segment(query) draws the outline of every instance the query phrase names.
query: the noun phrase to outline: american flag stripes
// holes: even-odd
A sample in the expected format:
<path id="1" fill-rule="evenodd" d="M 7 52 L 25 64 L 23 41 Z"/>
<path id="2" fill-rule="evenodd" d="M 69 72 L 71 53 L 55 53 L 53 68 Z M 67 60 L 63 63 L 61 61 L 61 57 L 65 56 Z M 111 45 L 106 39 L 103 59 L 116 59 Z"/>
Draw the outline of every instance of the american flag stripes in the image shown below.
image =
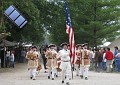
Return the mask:
<path id="1" fill-rule="evenodd" d="M 70 15 L 67 2 L 65 2 L 65 6 L 66 20 L 66 33 L 68 34 L 69 38 L 70 49 L 71 57 L 71 63 L 74 63 L 75 59 L 75 44 L 74 37 L 74 33 L 71 22 Z"/>

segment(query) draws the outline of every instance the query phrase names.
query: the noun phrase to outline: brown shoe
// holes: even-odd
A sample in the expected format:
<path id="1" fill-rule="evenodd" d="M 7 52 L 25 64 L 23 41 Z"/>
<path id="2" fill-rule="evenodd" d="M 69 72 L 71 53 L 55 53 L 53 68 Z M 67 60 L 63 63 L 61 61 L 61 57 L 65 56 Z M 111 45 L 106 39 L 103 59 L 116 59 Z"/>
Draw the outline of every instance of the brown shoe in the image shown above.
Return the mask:
<path id="1" fill-rule="evenodd" d="M 35 78 L 32 80 L 37 80 Z"/>

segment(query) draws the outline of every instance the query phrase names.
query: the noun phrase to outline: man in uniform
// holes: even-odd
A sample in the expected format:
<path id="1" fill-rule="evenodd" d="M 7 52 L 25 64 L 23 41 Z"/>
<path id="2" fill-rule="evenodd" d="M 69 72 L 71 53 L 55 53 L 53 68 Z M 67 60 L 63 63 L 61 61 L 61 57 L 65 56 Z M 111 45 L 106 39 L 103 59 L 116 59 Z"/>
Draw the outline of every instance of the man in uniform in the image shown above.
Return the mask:
<path id="1" fill-rule="evenodd" d="M 71 73 L 71 69 L 70 58 L 70 52 L 67 47 L 67 43 L 63 43 L 60 45 L 64 48 L 63 49 L 59 51 L 59 56 L 61 59 L 61 63 L 60 67 L 62 70 L 62 83 L 64 83 L 65 79 L 65 75 L 66 77 L 66 84 L 69 85 L 70 83 L 69 82 L 69 78 Z"/>
<path id="2" fill-rule="evenodd" d="M 81 59 L 80 71 L 81 73 L 80 77 L 83 78 L 85 78 L 85 80 L 88 80 L 88 71 L 90 66 L 90 62 L 89 55 L 90 51 L 88 50 L 87 49 L 87 44 L 83 44 L 83 47 Z"/>
<path id="3" fill-rule="evenodd" d="M 37 52 L 36 54 L 36 50 L 37 48 L 38 47 L 34 46 L 32 48 L 31 47 L 29 52 L 28 50 L 26 57 L 28 60 L 28 68 L 30 72 L 30 78 L 34 80 L 36 79 L 36 74 L 38 65 L 38 61 L 39 57 Z"/>
<path id="4" fill-rule="evenodd" d="M 77 44 L 76 47 L 77 47 L 76 54 L 76 59 L 75 63 L 76 69 L 76 76 L 79 76 L 80 68 L 80 63 L 81 63 L 80 59 L 82 55 L 82 45 L 81 44 Z"/>
<path id="5" fill-rule="evenodd" d="M 57 56 L 57 52 L 55 50 L 56 45 L 52 44 L 48 46 L 50 47 L 48 48 L 50 49 L 46 50 L 47 62 L 46 67 L 47 65 L 48 71 L 48 79 L 50 79 L 51 73 L 52 71 L 52 80 L 54 80 L 54 76 L 57 66 L 57 58 L 56 60 Z"/>

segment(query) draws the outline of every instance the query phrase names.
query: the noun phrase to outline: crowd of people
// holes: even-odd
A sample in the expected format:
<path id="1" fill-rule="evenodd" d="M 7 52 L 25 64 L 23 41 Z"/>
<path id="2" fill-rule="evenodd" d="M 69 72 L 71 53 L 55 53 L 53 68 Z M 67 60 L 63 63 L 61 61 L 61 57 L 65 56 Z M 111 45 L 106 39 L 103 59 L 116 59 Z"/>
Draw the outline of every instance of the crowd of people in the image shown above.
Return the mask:
<path id="1" fill-rule="evenodd" d="M 58 72 L 61 72 L 61 83 L 65 83 L 66 81 L 66 85 L 69 85 L 70 84 L 69 80 L 72 78 L 72 74 L 73 68 L 72 68 L 74 65 L 72 64 L 75 64 L 76 73 L 78 77 L 79 76 L 83 79 L 88 80 L 88 72 L 90 65 L 90 58 L 89 60 L 90 50 L 86 48 L 88 48 L 88 45 L 86 44 L 82 45 L 78 44 L 77 47 L 75 61 L 75 63 L 71 63 L 71 59 L 70 48 L 68 44 L 66 43 L 62 43 L 61 45 L 62 49 L 58 50 L 57 51 L 57 46 L 54 44 L 50 44 L 47 48 L 43 49 L 41 56 L 42 56 L 43 60 L 44 68 L 46 73 L 48 73 L 48 79 L 54 80 L 56 78 L 54 77 L 59 77 Z M 38 72 L 37 68 L 39 67 L 37 66 L 41 66 L 38 61 L 40 59 L 39 54 L 36 50 L 38 49 L 34 46 L 30 48 L 32 49 L 28 51 L 26 57 L 28 60 L 28 68 L 30 72 L 30 79 L 36 80 L 36 73 Z M 41 70 L 40 68 L 39 70 Z"/>
<path id="2" fill-rule="evenodd" d="M 15 65 L 15 61 L 16 62 L 24 63 L 26 60 L 25 55 L 26 57 L 26 49 L 23 48 L 18 50 L 19 49 L 14 49 L 7 47 L 5 48 L 0 48 L 0 60 L 1 68 L 6 68 L 13 67 L 14 69 Z"/>
<path id="3" fill-rule="evenodd" d="M 120 49 L 119 50 L 117 46 L 113 47 L 115 48 L 114 54 L 110 49 L 110 48 L 96 49 L 93 51 L 95 52 L 91 51 L 90 53 L 91 67 L 91 69 L 93 69 L 98 72 L 103 71 L 110 72 L 114 72 L 112 71 L 116 72 L 120 72 L 120 53 L 119 55 Z"/>
<path id="4" fill-rule="evenodd" d="M 56 78 L 54 77 L 59 77 L 58 72 L 61 72 L 61 81 L 63 84 L 66 80 L 66 84 L 68 85 L 70 84 L 69 81 L 72 77 L 72 71 L 74 71 L 76 72 L 76 76 L 80 76 L 82 80 L 83 79 L 88 80 L 88 77 L 89 69 L 92 70 L 96 70 L 94 71 L 99 72 L 104 71 L 108 73 L 113 71 L 120 72 L 120 48 L 119 50 L 117 46 L 115 47 L 115 51 L 113 54 L 110 50 L 110 48 L 106 48 L 100 49 L 97 48 L 93 50 L 93 49 L 89 47 L 87 43 L 81 44 L 77 44 L 76 47 L 75 58 L 75 62 L 73 63 L 71 63 L 70 44 L 69 46 L 67 43 L 62 43 L 61 45 L 62 49 L 58 50 L 56 45 L 55 44 L 51 44 L 45 48 L 41 50 L 41 56 L 43 60 L 43 64 L 45 72 L 46 73 L 48 73 L 48 79 L 54 80 Z M 32 46 L 34 47 L 29 48 L 31 49 L 27 52 L 26 58 L 28 59 L 28 68 L 30 72 L 30 78 L 34 80 L 36 79 L 36 74 L 40 69 L 41 71 L 42 67 L 40 64 L 40 52 L 37 52 L 37 47 Z M 39 70 L 38 69 L 39 66 Z"/>
<path id="5" fill-rule="evenodd" d="M 113 71 L 120 72 L 120 49 L 116 46 L 114 47 L 115 49 L 114 53 L 110 51 L 110 48 L 106 48 L 98 49 L 99 48 L 94 49 L 90 48 L 87 43 L 81 44 L 77 44 L 76 46 L 75 57 L 75 61 L 76 62 L 72 63 L 71 62 L 70 45 L 66 43 L 62 43 L 61 45 L 61 49 L 57 49 L 59 48 L 54 44 L 51 44 L 47 46 L 39 51 L 36 46 L 31 46 L 26 53 L 25 49 L 21 50 L 21 56 L 20 61 L 22 61 L 22 63 L 25 59 L 26 58 L 28 62 L 28 69 L 30 73 L 30 79 L 36 80 L 36 76 L 38 72 L 42 69 L 42 66 L 40 62 L 41 57 L 43 60 L 44 71 L 48 74 L 47 78 L 52 80 L 56 79 L 54 78 L 59 76 L 58 73 L 59 72 L 61 72 L 61 83 L 65 83 L 68 85 L 70 84 L 69 81 L 72 77 L 72 72 L 74 71 L 76 72 L 76 76 L 80 76 L 82 80 L 83 79 L 88 80 L 88 77 L 89 69 L 98 72 L 104 72 L 104 71 L 108 73 Z M 15 59 L 15 55 L 14 51 L 10 51 L 8 48 L 5 53 L 5 66 L 8 67 L 13 67 L 14 69 L 15 63 L 14 64 Z"/>
<path id="6" fill-rule="evenodd" d="M 5 67 L 9 68 L 7 67 L 13 67 L 13 69 L 15 65 L 14 64 L 15 57 L 14 56 L 14 51 L 10 51 L 8 48 L 5 53 Z"/>

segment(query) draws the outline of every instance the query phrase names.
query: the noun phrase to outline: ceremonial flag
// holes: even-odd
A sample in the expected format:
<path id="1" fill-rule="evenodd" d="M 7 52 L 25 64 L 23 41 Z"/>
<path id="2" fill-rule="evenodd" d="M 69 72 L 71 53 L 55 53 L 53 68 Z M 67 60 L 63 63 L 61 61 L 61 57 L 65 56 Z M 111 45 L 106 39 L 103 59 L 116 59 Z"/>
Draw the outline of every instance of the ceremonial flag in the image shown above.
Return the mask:
<path id="1" fill-rule="evenodd" d="M 71 22 L 70 15 L 67 2 L 65 0 L 65 6 L 66 20 L 66 33 L 68 34 L 69 38 L 70 47 L 71 59 L 71 63 L 74 63 L 75 59 L 75 44 L 74 37 L 74 33 Z"/>

